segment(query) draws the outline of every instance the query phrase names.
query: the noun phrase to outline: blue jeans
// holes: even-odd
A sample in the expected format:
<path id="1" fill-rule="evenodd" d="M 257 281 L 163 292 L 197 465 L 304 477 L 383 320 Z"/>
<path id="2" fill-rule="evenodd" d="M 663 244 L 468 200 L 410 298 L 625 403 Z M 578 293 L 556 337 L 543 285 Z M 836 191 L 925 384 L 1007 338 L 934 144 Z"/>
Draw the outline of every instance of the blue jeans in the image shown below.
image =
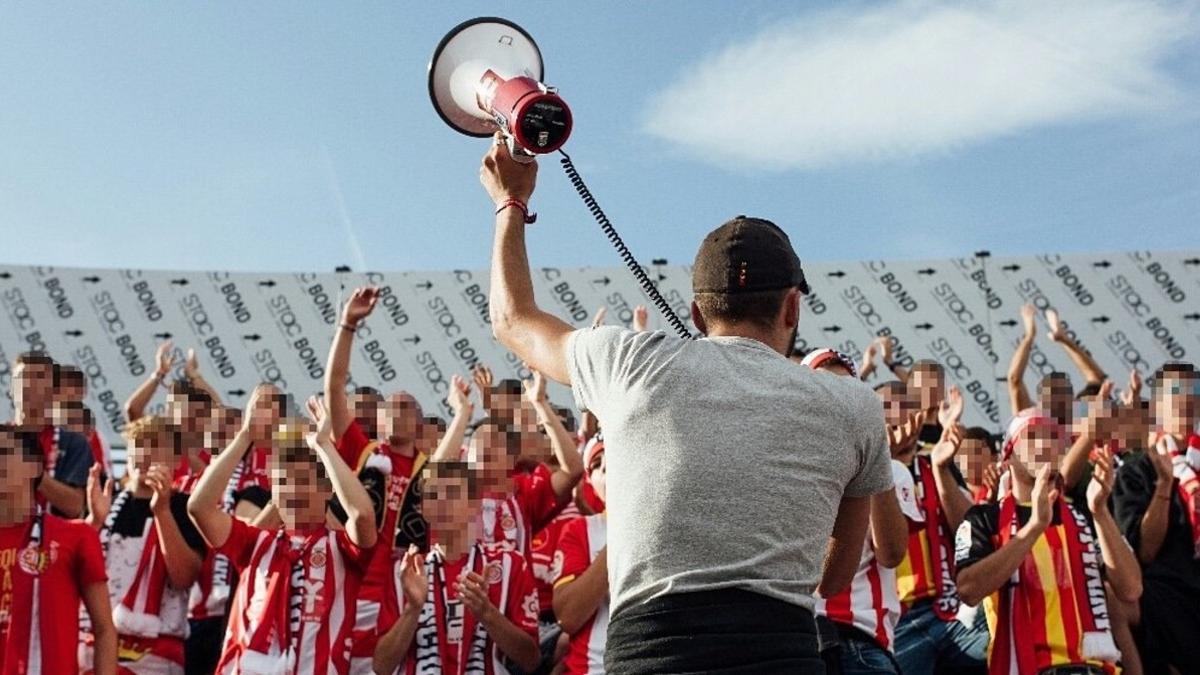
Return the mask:
<path id="1" fill-rule="evenodd" d="M 989 641 L 989 634 L 984 613 L 981 609 L 976 616 L 973 626 L 967 627 L 957 621 L 942 621 L 934 611 L 932 601 L 924 601 L 916 604 L 901 617 L 895 632 L 895 655 L 903 673 L 934 673 L 936 669 L 945 668 L 960 669 L 977 667 L 981 670 L 986 667 L 986 652 Z"/>
<path id="2" fill-rule="evenodd" d="M 841 669 L 842 675 L 898 675 L 898 671 L 894 662 L 885 650 L 877 644 L 863 640 L 850 640 L 842 639 L 841 644 Z"/>

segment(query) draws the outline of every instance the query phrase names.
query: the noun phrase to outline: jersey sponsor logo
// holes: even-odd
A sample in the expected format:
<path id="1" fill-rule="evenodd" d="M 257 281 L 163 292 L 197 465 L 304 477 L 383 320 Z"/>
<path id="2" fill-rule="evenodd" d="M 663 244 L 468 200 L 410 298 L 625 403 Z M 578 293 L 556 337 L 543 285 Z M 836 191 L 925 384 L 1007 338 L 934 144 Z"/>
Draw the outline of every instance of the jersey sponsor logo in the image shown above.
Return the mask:
<path id="1" fill-rule="evenodd" d="M 321 568 L 325 566 L 326 562 L 326 554 L 322 551 L 317 550 L 312 553 L 310 557 L 310 563 L 313 568 Z"/>
<path id="2" fill-rule="evenodd" d="M 489 585 L 493 585 L 502 582 L 503 576 L 501 565 L 498 563 L 494 562 L 488 564 L 485 572 L 486 580 Z"/>

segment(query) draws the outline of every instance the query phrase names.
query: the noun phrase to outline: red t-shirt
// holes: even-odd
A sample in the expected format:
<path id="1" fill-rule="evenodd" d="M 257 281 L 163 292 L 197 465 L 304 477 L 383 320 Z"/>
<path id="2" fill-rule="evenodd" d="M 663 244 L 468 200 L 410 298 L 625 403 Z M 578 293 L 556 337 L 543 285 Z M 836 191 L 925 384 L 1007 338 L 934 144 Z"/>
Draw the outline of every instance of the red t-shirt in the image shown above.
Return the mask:
<path id="1" fill-rule="evenodd" d="M 97 532 L 81 521 L 69 521 L 47 514 L 44 518 L 42 546 L 38 549 L 29 548 L 30 522 L 0 529 L 0 675 L 23 675 L 27 673 L 74 673 L 79 671 L 74 636 L 79 635 L 79 610 L 83 589 L 90 585 L 107 583 L 105 565 Z M 33 585 L 35 574 L 39 576 L 39 625 L 32 627 Z M 29 661 L 40 655 L 40 660 Z"/>
<path id="2" fill-rule="evenodd" d="M 564 526 L 556 555 L 556 565 L 562 570 L 555 584 L 555 588 L 571 582 L 588 569 L 607 543 L 607 525 L 605 513 L 573 519 Z M 581 629 L 571 636 L 567 654 L 563 662 L 566 673 L 573 675 L 604 675 L 604 654 L 609 616 L 609 606 L 606 600 L 597 610 L 595 614 Z"/>
<path id="3" fill-rule="evenodd" d="M 482 501 L 482 506 L 479 518 L 481 536 L 483 543 L 503 545 L 524 555 L 531 551 L 533 534 L 546 526 L 568 503 L 559 504 L 551 482 L 551 474 L 547 465 L 541 464 L 531 473 L 513 475 L 513 490 L 507 497 L 485 497 Z"/>
<path id="4" fill-rule="evenodd" d="M 562 531 L 567 524 L 581 517 L 581 513 L 573 503 L 569 503 L 549 524 L 534 535 L 531 542 L 531 550 L 527 557 L 530 564 L 539 598 L 539 608 L 542 613 L 552 610 L 553 587 L 561 572 L 559 566 L 561 562 L 556 556 Z"/>

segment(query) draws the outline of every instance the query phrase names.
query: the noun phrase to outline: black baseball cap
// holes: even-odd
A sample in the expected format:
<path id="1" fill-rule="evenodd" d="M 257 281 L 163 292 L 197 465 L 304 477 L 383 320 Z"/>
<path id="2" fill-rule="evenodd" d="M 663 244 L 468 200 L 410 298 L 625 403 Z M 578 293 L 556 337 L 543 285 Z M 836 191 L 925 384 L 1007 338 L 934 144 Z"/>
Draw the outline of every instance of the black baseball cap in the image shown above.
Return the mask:
<path id="1" fill-rule="evenodd" d="M 805 294 L 811 292 L 798 258 L 787 235 L 775 224 L 767 220 L 743 216 L 738 216 L 709 233 L 701 244 L 693 266 L 693 293 L 744 293 L 793 288 L 798 288 Z"/>

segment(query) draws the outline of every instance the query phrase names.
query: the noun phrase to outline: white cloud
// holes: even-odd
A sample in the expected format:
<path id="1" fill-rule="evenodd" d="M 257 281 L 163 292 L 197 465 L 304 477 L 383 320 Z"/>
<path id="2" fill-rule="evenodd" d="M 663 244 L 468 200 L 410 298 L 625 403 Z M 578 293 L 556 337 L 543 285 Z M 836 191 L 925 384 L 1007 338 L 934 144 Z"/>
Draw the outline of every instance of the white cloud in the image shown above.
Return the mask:
<path id="1" fill-rule="evenodd" d="M 1180 92 L 1161 64 L 1195 29 L 1193 6 L 1134 0 L 1015 0 L 948 5 L 925 2 L 898 2 L 809 14 L 770 28 L 703 61 L 651 100 L 644 129 L 711 161 L 774 169 L 809 168 L 846 163 L 884 161 L 945 152 L 1030 128 L 1119 115 L 1141 114 L 1177 103 Z"/>

